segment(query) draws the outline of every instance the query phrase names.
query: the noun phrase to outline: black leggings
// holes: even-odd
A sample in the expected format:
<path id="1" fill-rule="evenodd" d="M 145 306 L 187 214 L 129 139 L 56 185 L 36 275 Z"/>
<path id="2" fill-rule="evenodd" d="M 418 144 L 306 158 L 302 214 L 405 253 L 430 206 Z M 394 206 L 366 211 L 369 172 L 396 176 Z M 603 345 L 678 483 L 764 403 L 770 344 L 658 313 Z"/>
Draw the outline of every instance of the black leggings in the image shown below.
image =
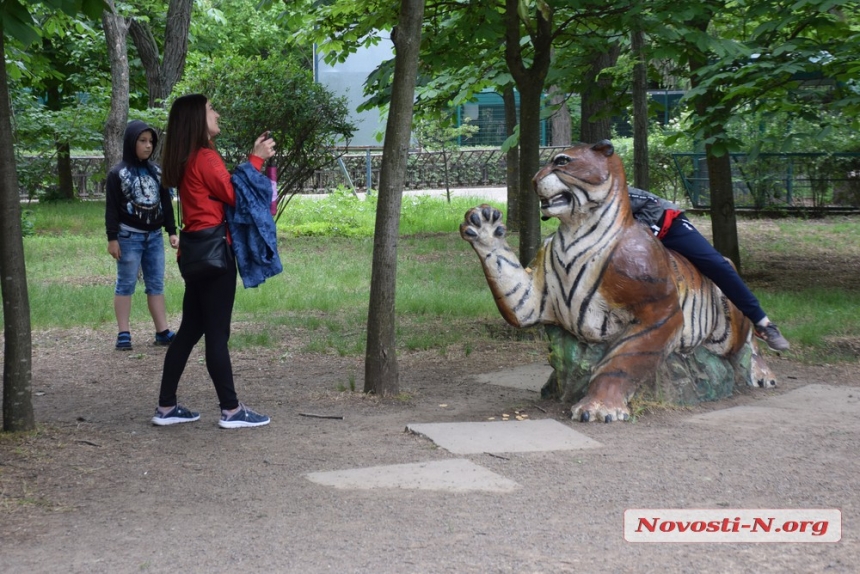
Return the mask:
<path id="1" fill-rule="evenodd" d="M 766 316 L 757 299 L 740 277 L 733 265 L 712 246 L 683 215 L 673 221 L 667 233 L 661 241 L 668 248 L 684 256 L 704 275 L 716 284 L 729 300 L 746 316 L 755 324 Z"/>
<path id="2" fill-rule="evenodd" d="M 205 337 L 205 358 L 206 366 L 217 393 L 221 409 L 234 410 L 239 404 L 235 390 L 231 363 L 228 346 L 233 306 L 236 292 L 237 278 L 235 266 L 232 271 L 213 279 L 194 282 L 186 282 L 184 296 L 181 322 L 176 334 L 165 355 L 159 400 L 159 406 L 168 407 L 177 405 L 177 387 L 192 350 L 201 337 Z"/>

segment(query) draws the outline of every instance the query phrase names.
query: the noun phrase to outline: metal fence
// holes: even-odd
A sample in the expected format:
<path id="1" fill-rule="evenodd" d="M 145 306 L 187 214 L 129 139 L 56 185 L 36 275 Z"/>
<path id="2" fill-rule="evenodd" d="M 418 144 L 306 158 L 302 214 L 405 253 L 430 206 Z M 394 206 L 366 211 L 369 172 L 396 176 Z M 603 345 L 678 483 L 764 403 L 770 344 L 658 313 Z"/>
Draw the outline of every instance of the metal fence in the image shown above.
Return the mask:
<path id="1" fill-rule="evenodd" d="M 763 153 L 751 158 L 746 154 L 730 154 L 735 207 L 761 210 L 768 209 L 803 209 L 818 210 L 856 208 L 860 207 L 860 153 Z M 710 198 L 706 157 L 704 153 L 675 153 L 673 159 L 685 190 L 693 206 L 697 208 L 710 208 Z"/>
<path id="2" fill-rule="evenodd" d="M 462 149 L 447 153 L 421 151 L 409 152 L 405 188 L 410 190 L 423 189 L 444 189 L 447 185 L 453 188 L 506 186 L 506 155 L 496 148 L 492 149 Z M 327 193 L 341 186 L 361 191 L 378 188 L 382 159 L 382 150 L 377 147 L 348 152 L 326 169 L 319 170 L 305 184 L 300 193 Z M 104 196 L 106 168 L 102 157 L 97 156 L 72 157 L 72 169 L 76 195 L 83 199 L 96 199 Z M 42 158 L 19 158 L 19 177 L 21 198 L 37 197 L 56 183 L 56 165 L 53 161 Z M 559 148 L 547 147 L 541 149 L 541 162 L 547 161 Z"/>
<path id="3" fill-rule="evenodd" d="M 756 209 L 860 209 L 860 153 L 809 154 L 799 153 L 771 154 L 763 153 L 751 160 L 746 154 L 730 154 L 736 207 Z M 445 154 L 441 152 L 409 152 L 405 190 L 481 187 L 502 187 L 506 185 L 506 155 L 497 149 L 463 149 Z M 339 160 L 326 169 L 318 170 L 299 193 L 327 193 L 341 186 L 360 191 L 378 189 L 382 157 L 381 149 L 369 148 L 345 153 Z M 691 204 L 696 208 L 708 208 L 710 200 L 707 165 L 704 153 L 675 153 L 673 157 L 676 169 Z M 73 176 L 76 194 L 83 199 L 96 199 L 104 196 L 105 168 L 103 158 L 96 156 L 72 158 Z M 29 174 L 20 178 L 22 198 L 37 197 L 56 181 L 56 164 L 42 158 L 24 158 L 19 161 L 19 174 Z M 543 147 L 541 151 L 541 163 L 548 161 L 561 147 Z"/>
<path id="4" fill-rule="evenodd" d="M 409 152 L 405 189 L 443 189 L 447 186 L 453 188 L 506 186 L 506 154 L 497 149 L 462 149 L 451 152 Z M 368 149 L 359 153 L 347 153 L 341 159 L 340 165 L 318 172 L 312 184 L 304 190 L 320 194 L 341 185 L 361 190 L 378 189 L 382 158 L 382 151 Z M 543 147 L 541 151 L 541 162 L 548 161 L 552 155 L 564 147 Z"/>

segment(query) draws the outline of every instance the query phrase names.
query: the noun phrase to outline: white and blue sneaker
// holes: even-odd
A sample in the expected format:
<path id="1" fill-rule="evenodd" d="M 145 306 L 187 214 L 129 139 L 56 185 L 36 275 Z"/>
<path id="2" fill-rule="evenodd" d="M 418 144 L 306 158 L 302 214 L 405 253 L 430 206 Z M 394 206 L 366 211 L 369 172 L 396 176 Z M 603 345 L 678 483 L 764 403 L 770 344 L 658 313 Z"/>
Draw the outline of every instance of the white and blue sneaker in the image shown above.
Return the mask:
<path id="1" fill-rule="evenodd" d="M 223 414 L 218 424 L 222 428 L 238 428 L 263 426 L 269 424 L 270 420 L 268 416 L 260 414 L 240 403 L 238 411 L 231 415 Z"/>
<path id="2" fill-rule="evenodd" d="M 153 425 L 164 426 L 177 424 L 197 421 L 200 417 L 199 413 L 191 411 L 183 406 L 177 404 L 174 408 L 165 414 L 161 414 L 157 408 L 152 420 Z"/>

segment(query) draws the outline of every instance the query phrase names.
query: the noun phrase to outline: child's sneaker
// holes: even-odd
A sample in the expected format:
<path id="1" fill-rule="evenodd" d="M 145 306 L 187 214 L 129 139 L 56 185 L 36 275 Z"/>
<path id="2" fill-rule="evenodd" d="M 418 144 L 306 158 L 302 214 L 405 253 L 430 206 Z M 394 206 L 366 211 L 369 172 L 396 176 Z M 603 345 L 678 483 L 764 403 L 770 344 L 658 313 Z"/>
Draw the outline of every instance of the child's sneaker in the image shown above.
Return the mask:
<path id="1" fill-rule="evenodd" d="M 200 418 L 199 413 L 191 411 L 183 406 L 178 404 L 166 414 L 161 414 L 157 408 L 152 420 L 153 425 L 164 426 L 196 421 Z"/>
<path id="2" fill-rule="evenodd" d="M 774 351 L 784 351 L 790 349 L 790 344 L 781 333 L 775 323 L 771 322 L 764 326 L 755 325 L 755 333 L 757 337 L 761 339 Z"/>
<path id="3" fill-rule="evenodd" d="M 129 331 L 123 331 L 118 334 L 115 346 L 115 350 L 127 351 L 131 351 L 133 347 L 132 348 L 131 336 Z"/>
<path id="4" fill-rule="evenodd" d="M 218 424 L 222 428 L 237 428 L 263 426 L 269 424 L 270 420 L 268 416 L 257 413 L 244 405 L 240 403 L 238 411 L 230 416 L 223 414 Z"/>
<path id="5" fill-rule="evenodd" d="M 157 332 L 155 335 L 154 345 L 159 346 L 169 346 L 175 338 L 175 332 L 174 332 L 167 329 L 161 333 Z"/>

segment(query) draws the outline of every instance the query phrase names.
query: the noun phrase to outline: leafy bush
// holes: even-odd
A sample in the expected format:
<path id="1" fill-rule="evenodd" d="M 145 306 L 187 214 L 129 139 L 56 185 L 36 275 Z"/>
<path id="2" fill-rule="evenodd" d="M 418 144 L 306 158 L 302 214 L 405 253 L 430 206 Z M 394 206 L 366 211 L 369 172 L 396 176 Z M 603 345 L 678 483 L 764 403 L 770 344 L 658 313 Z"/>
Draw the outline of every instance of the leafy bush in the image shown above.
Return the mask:
<path id="1" fill-rule="evenodd" d="M 244 161 L 256 138 L 268 129 L 277 143 L 276 154 L 270 163 L 278 168 L 279 198 L 302 190 L 303 185 L 318 170 L 335 162 L 338 156 L 335 146 L 348 144 L 356 127 L 350 122 L 345 98 L 337 97 L 315 82 L 311 72 L 302 68 L 292 60 L 282 56 L 264 59 L 235 56 L 226 56 L 212 59 L 202 58 L 189 62 L 184 81 L 175 86 L 171 98 L 194 92 L 205 94 L 221 116 L 220 125 L 222 132 L 218 139 L 218 148 L 230 168 Z"/>

